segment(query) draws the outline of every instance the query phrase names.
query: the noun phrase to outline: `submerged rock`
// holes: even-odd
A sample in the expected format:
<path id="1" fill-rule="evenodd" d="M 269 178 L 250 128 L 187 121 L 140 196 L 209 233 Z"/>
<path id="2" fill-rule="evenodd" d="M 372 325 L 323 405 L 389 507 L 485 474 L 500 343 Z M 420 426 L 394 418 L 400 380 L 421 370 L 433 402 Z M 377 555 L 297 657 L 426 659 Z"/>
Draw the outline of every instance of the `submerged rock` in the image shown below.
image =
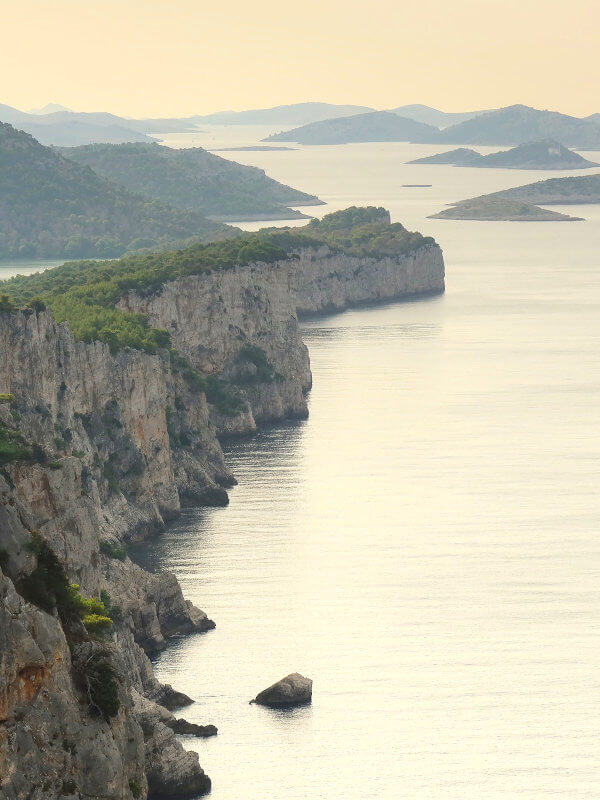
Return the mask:
<path id="1" fill-rule="evenodd" d="M 257 704 L 276 708 L 281 707 L 290 707 L 310 703 L 312 698 L 312 680 L 303 676 L 298 673 L 292 673 L 261 692 L 257 696 L 252 702 Z"/>

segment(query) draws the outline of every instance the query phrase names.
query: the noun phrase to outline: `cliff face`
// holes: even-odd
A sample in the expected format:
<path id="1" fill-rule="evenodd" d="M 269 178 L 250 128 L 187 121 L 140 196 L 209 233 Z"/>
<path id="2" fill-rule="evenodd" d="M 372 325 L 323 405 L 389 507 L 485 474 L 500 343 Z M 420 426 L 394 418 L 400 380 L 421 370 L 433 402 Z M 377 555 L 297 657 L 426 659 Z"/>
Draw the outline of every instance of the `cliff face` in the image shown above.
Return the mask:
<path id="1" fill-rule="evenodd" d="M 150 575 L 134 564 L 119 549 L 123 541 L 159 528 L 180 509 L 167 424 L 167 409 L 177 393 L 167 358 L 132 352 L 111 355 L 106 345 L 75 343 L 67 325 L 57 325 L 49 313 L 22 312 L 17 315 L 0 314 L 0 393 L 11 393 L 13 401 L 0 403 L 0 430 L 17 432 L 34 457 L 7 463 L 0 472 L 0 748 L 0 798 L 80 796 L 104 798 L 130 798 L 132 789 L 160 794 L 173 785 L 185 796 L 207 789 L 208 782 L 194 754 L 187 754 L 161 719 L 142 727 L 133 708 L 132 689 L 161 704 L 179 706 L 187 699 L 156 681 L 146 653 L 165 647 L 168 635 L 213 627 L 206 615 L 186 601 L 173 574 Z M 34 606 L 16 591 L 36 565 L 31 533 L 38 530 L 86 596 L 97 598 L 104 589 L 120 613 L 104 649 L 118 679 L 121 703 L 118 714 L 110 720 L 97 713 L 76 677 L 98 644 L 68 638 L 60 619 Z M 200 470 L 207 463 L 226 474 L 220 450 L 213 435 L 206 451 L 199 451 Z M 206 401 L 202 395 L 187 396 L 188 413 L 207 417 Z"/>
<path id="2" fill-rule="evenodd" d="M 4 800 L 75 798 L 122 800 L 135 796 L 194 796 L 210 787 L 195 754 L 186 753 L 176 739 L 169 710 L 188 699 L 156 680 L 146 653 L 162 648 L 174 633 L 209 630 L 214 623 L 184 599 L 174 575 L 150 575 L 129 560 L 121 545 L 158 530 L 186 503 L 226 503 L 225 487 L 232 483 L 218 440 L 218 435 L 253 430 L 258 422 L 307 415 L 305 394 L 311 383 L 308 352 L 301 338 L 297 312 L 313 312 L 357 303 L 443 289 L 443 260 L 438 246 L 428 244 L 409 257 L 377 259 L 341 256 L 324 248 L 301 251 L 295 259 L 178 279 L 146 297 L 131 293 L 120 302 L 123 308 L 148 313 L 151 325 L 168 329 L 178 354 L 111 353 L 105 344 L 75 342 L 67 324 L 57 325 L 48 312 L 0 313 L 0 797 Z M 34 544 L 42 537 L 86 598 L 106 592 L 117 611 L 113 631 L 103 638 L 86 636 L 83 627 L 69 628 L 63 617 L 27 601 L 27 580 L 41 564 Z M 89 668 L 99 660 L 114 675 L 120 701 L 117 714 L 100 714 L 90 695 Z M 2 437 L 8 435 L 30 454 L 17 458 L 3 458 Z"/>
<path id="3" fill-rule="evenodd" d="M 249 413 L 228 419 L 215 419 L 218 433 L 228 433 L 252 430 L 256 422 L 306 416 L 307 410 L 305 395 L 312 382 L 307 348 L 302 341 L 297 315 L 341 309 L 362 303 L 444 291 L 444 263 L 441 249 L 435 244 L 429 244 L 406 256 L 381 258 L 350 256 L 333 252 L 327 247 L 300 250 L 295 259 L 182 278 L 165 285 L 159 293 L 143 296 L 131 293 L 119 304 L 122 309 L 146 313 L 152 326 L 169 330 L 174 345 L 202 372 L 223 374 L 240 388 L 249 405 Z M 247 346 L 261 348 L 272 371 L 271 379 L 263 380 Z"/>

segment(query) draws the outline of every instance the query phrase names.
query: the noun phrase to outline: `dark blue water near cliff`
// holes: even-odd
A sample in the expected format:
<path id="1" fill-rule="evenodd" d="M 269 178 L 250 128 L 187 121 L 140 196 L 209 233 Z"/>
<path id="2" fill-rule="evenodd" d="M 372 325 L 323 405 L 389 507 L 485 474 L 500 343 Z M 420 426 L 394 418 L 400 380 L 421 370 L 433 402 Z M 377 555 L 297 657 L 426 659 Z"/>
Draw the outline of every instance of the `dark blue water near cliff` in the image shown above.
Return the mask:
<path id="1" fill-rule="evenodd" d="M 420 800 L 598 798 L 600 726 L 600 602 L 598 353 L 600 341 L 600 215 L 596 209 L 572 209 L 590 221 L 570 224 L 466 223 L 425 220 L 446 202 L 528 180 L 498 171 L 446 169 L 410 176 L 389 166 L 399 150 L 362 146 L 346 159 L 347 148 L 309 148 L 291 153 L 246 153 L 278 179 L 317 193 L 336 206 L 373 201 L 390 206 L 394 217 L 435 236 L 445 248 L 449 287 L 444 297 L 348 312 L 311 321 L 303 327 L 315 374 L 308 421 L 272 428 L 228 446 L 227 455 L 239 482 L 226 509 L 190 510 L 153 546 L 148 558 L 179 576 L 186 594 L 217 621 L 216 631 L 179 640 L 157 660 L 158 676 L 198 699 L 185 716 L 220 727 L 217 739 L 185 742 L 198 750 L 218 800 L 393 798 Z M 313 706 L 283 714 L 248 705 L 248 700 L 274 680 L 295 669 L 315 679 Z M 408 196 L 401 183 L 436 183 L 433 195 Z"/>

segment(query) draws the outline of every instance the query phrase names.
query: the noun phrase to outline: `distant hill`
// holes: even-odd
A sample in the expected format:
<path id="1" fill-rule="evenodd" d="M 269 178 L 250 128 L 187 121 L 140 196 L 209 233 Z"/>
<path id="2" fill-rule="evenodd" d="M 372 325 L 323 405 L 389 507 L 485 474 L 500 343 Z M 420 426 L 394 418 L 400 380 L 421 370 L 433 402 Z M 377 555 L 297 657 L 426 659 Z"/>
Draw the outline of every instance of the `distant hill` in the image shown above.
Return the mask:
<path id="1" fill-rule="evenodd" d="M 39 115 L 43 115 L 59 111 L 66 111 L 70 112 L 72 110 L 57 103 L 48 103 L 43 107 L 39 109 L 32 109 L 27 112 L 29 114 Z"/>
<path id="2" fill-rule="evenodd" d="M 457 166 L 464 166 L 482 168 L 527 169 L 559 170 L 572 169 L 588 169 L 599 165 L 566 148 L 554 140 L 543 140 L 545 141 L 527 143 L 508 150 L 489 154 L 484 156 L 471 149 L 461 148 L 408 162 L 422 164 L 451 164 Z"/>
<path id="3" fill-rule="evenodd" d="M 429 140 L 439 133 L 438 129 L 411 119 L 403 118 L 392 112 L 379 111 L 313 123 L 267 137 L 262 141 L 288 141 L 311 145 L 340 144 L 355 142 L 388 142 L 417 140 L 422 141 Z"/>
<path id="4" fill-rule="evenodd" d="M 0 105 L 0 122 L 7 123 L 27 132 L 44 145 L 53 145 L 72 146 L 95 142 L 100 142 L 153 141 L 150 137 L 135 129 L 129 121 L 111 114 L 101 112 L 93 113 L 79 113 L 67 111 L 59 111 L 42 114 L 29 114 L 5 105 Z"/>
<path id="5" fill-rule="evenodd" d="M 156 144 L 131 143 L 117 145 L 101 144 L 59 149 L 62 155 L 80 164 L 91 167 L 96 173 L 141 195 L 158 199 L 177 207 L 198 211 L 213 218 L 226 219 L 284 219 L 304 216 L 290 209 L 289 205 L 319 205 L 323 202 L 313 196 L 284 185 L 270 178 L 259 168 L 241 165 L 208 152 L 202 148 L 173 149 Z"/>
<path id="6" fill-rule="evenodd" d="M 441 131 L 436 138 L 436 142 L 451 144 L 470 144 L 511 146 L 550 138 L 562 142 L 565 146 L 591 150 L 600 149 L 600 126 L 589 120 L 568 116 L 557 112 L 543 111 L 520 105 L 515 105 L 487 113 Z M 430 142 L 427 137 L 421 141 Z"/>
<path id="7" fill-rule="evenodd" d="M 234 229 L 208 220 L 200 213 L 176 209 L 158 201 L 145 199 L 110 183 L 87 167 L 66 159 L 54 150 L 43 146 L 28 134 L 18 130 L 7 124 L 0 124 L 0 257 L 107 257 L 119 255 L 126 251 L 149 247 L 160 247 L 185 241 L 227 237 L 234 234 Z"/>
<path id="8" fill-rule="evenodd" d="M 364 112 L 373 111 L 370 107 L 351 105 L 340 105 L 317 102 L 307 102 L 295 104 L 277 106 L 271 108 L 250 110 L 238 112 L 234 111 L 225 111 L 202 116 L 192 117 L 197 124 L 271 125 L 292 126 L 298 126 L 321 120 L 354 115 Z"/>
<path id="9" fill-rule="evenodd" d="M 596 113 L 591 115 L 585 118 L 585 119 L 595 124 L 600 125 L 600 113 Z"/>
<path id="10" fill-rule="evenodd" d="M 430 218 L 439 219 L 489 221 L 581 221 L 581 218 L 573 217 L 553 211 L 540 208 L 534 205 L 520 201 L 483 196 L 483 197 L 466 200 L 455 203 L 449 208 L 430 216 Z"/>
<path id="11" fill-rule="evenodd" d="M 441 164 L 459 166 L 470 166 L 483 158 L 480 154 L 474 150 L 467 148 L 460 148 L 409 161 L 408 164 Z"/>
<path id="12" fill-rule="evenodd" d="M 446 112 L 421 104 L 412 104 L 398 107 L 390 110 L 398 115 L 431 125 L 440 129 L 466 121 L 489 112 L 485 111 L 457 112 Z"/>
<path id="13" fill-rule="evenodd" d="M 544 205 L 557 204 L 561 205 L 576 204 L 600 204 L 600 173 L 590 175 L 549 179 L 493 193 L 483 197 L 492 198 L 503 198 L 513 200 L 517 200 Z"/>

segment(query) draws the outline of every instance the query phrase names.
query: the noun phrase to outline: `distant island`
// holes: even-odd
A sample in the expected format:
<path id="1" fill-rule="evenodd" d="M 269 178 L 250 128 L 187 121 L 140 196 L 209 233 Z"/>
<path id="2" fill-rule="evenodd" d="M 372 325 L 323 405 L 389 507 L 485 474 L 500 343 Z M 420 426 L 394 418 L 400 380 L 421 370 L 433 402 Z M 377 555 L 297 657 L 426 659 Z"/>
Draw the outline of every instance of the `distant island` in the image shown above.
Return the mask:
<path id="1" fill-rule="evenodd" d="M 208 152 L 202 148 L 174 149 L 157 144 L 127 143 L 118 145 L 101 144 L 59 149 L 62 155 L 80 164 L 91 168 L 98 174 L 117 184 L 146 197 L 155 198 L 178 208 L 197 211 L 213 219 L 226 220 L 271 219 L 292 219 L 306 216 L 288 206 L 312 206 L 324 204 L 317 197 L 286 186 L 268 177 L 262 169 L 238 164 Z"/>
<path id="2" fill-rule="evenodd" d="M 286 141 L 309 145 L 326 145 L 359 142 L 393 142 L 429 140 L 438 133 L 438 129 L 420 122 L 400 116 L 392 112 L 377 111 L 352 116 L 316 122 L 266 137 L 263 141 Z"/>
<path id="3" fill-rule="evenodd" d="M 441 143 L 512 146 L 527 142 L 551 139 L 562 142 L 565 146 L 593 150 L 600 149 L 600 125 L 593 119 L 582 119 L 559 113 L 536 109 L 522 105 L 514 105 L 483 114 L 439 132 L 434 141 Z"/>
<path id="4" fill-rule="evenodd" d="M 403 107 L 390 111 L 375 111 L 342 118 L 325 120 L 271 135 L 262 141 L 292 141 L 304 144 L 340 144 L 354 142 L 407 141 L 416 143 L 467 144 L 514 146 L 524 143 L 551 139 L 570 147 L 600 151 L 600 126 L 594 114 L 589 118 L 578 118 L 556 112 L 536 109 L 522 105 L 515 105 L 487 112 L 468 114 L 466 118 L 441 130 L 436 126 L 411 118 L 411 114 L 424 118 L 437 119 L 441 125 L 449 119 L 425 112 L 426 106 L 415 112 L 415 107 L 410 107 L 406 116 L 400 116 L 397 112 Z"/>
<path id="5" fill-rule="evenodd" d="M 455 203 L 451 207 L 430 216 L 429 218 L 436 219 L 465 220 L 494 221 L 581 221 L 582 218 L 574 217 L 549 210 L 543 209 L 531 204 L 518 201 L 483 196 L 483 197 L 466 200 Z"/>
<path id="6" fill-rule="evenodd" d="M 43 146 L 31 136 L 6 124 L 0 124 L 0 257 L 57 257 L 66 258 L 95 257 L 106 258 L 141 249 L 173 247 L 192 242 L 226 238 L 236 235 L 236 229 L 208 219 L 200 212 L 175 208 L 157 200 L 145 198 L 111 183 L 88 167 L 67 159 L 53 149 Z"/>
<path id="7" fill-rule="evenodd" d="M 545 205 L 557 204 L 561 205 L 578 204 L 600 204 L 600 173 L 590 175 L 559 178 L 554 178 L 500 191 L 484 196 L 488 198 L 501 198 Z"/>
<path id="8" fill-rule="evenodd" d="M 541 141 L 522 144 L 507 151 L 501 151 L 483 156 L 474 150 L 466 148 L 461 148 L 408 162 L 410 164 L 447 164 L 479 168 L 532 169 L 557 170 L 572 169 L 588 169 L 600 165 L 588 160 L 554 140 L 547 139 Z"/>

